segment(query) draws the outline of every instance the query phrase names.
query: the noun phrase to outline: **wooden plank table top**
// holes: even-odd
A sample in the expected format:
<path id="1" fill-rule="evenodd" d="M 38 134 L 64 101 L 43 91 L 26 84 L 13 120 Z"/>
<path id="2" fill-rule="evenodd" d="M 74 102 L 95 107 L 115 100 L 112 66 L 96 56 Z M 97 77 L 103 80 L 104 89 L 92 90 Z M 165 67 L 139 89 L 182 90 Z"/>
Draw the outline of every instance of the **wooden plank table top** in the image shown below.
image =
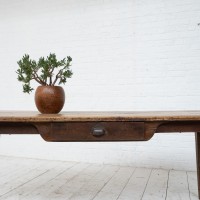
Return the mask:
<path id="1" fill-rule="evenodd" d="M 200 121 L 200 111 L 112 111 L 106 112 L 98 111 L 88 112 L 84 111 L 80 112 L 81 111 L 71 112 L 62 112 L 59 114 L 40 114 L 39 112 L 31 111 L 0 111 L 0 122 L 55 122 L 90 121 Z"/>

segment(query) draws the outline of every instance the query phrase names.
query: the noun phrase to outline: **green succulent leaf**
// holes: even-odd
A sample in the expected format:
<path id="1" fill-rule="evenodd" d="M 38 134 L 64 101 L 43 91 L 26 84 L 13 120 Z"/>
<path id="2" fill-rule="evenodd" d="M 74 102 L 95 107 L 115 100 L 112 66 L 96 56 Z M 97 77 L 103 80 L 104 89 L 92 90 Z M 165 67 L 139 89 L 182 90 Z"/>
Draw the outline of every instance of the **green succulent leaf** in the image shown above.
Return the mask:
<path id="1" fill-rule="evenodd" d="M 29 93 L 34 89 L 32 88 L 31 88 L 29 84 L 24 84 L 23 87 L 23 92 L 25 93 Z"/>
<path id="2" fill-rule="evenodd" d="M 40 57 L 38 61 L 32 60 L 28 54 L 25 54 L 17 63 L 19 68 L 18 68 L 16 72 L 18 76 L 17 77 L 18 81 L 23 82 L 23 92 L 26 93 L 30 93 L 33 89 L 30 85 L 30 81 L 34 80 L 40 84 L 41 85 L 55 85 L 58 81 L 58 84 L 64 84 L 66 83 L 68 78 L 70 78 L 73 74 L 69 67 L 71 66 L 72 58 L 69 56 L 60 60 L 58 60 L 55 53 L 50 53 L 46 58 L 44 57 Z M 56 71 L 57 73 L 54 72 Z"/>

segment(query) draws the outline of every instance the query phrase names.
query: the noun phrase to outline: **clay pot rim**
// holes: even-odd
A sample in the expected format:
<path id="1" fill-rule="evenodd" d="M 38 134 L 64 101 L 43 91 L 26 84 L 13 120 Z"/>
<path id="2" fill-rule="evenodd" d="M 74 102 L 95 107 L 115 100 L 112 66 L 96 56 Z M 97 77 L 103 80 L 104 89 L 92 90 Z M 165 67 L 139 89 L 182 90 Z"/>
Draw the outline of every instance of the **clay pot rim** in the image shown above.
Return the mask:
<path id="1" fill-rule="evenodd" d="M 40 85 L 37 87 L 53 87 L 62 88 L 62 86 L 58 86 L 48 85 Z"/>

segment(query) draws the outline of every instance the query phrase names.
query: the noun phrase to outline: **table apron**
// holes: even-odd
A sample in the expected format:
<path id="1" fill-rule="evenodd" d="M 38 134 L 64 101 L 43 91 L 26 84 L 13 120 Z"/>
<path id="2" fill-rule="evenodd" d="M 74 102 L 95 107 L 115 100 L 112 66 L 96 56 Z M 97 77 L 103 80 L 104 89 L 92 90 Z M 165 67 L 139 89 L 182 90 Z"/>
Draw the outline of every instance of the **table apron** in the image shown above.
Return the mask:
<path id="1" fill-rule="evenodd" d="M 179 122 L 170 121 L 150 122 L 152 121 L 135 122 L 137 121 L 129 122 L 109 122 L 104 122 L 43 122 L 39 123 L 31 122 L 0 122 L 0 134 L 40 134 L 44 140 L 49 141 L 61 142 L 80 141 L 146 141 L 152 138 L 155 133 L 166 133 L 189 132 L 200 132 L 200 121 L 177 121 Z"/>

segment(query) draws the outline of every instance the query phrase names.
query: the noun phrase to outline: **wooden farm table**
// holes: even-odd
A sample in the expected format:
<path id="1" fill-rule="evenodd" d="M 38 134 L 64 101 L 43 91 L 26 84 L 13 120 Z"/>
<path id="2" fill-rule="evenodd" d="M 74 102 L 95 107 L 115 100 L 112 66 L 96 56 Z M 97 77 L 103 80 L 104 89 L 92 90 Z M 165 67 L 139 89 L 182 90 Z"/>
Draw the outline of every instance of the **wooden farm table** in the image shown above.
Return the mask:
<path id="1" fill-rule="evenodd" d="M 115 142 L 120 141 L 146 141 L 152 138 L 155 133 L 159 133 L 190 132 L 195 132 L 196 142 L 197 168 L 198 191 L 200 195 L 200 119 L 200 111 L 183 111 L 161 112 L 64 112 L 60 114 L 40 114 L 36 112 L 22 112 L 14 111 L 10 112 L 0 111 L 0 134 L 40 134 L 43 139 L 47 141 L 58 142 L 74 142 L 81 141 L 85 142 L 90 141 L 111 141 Z"/>

